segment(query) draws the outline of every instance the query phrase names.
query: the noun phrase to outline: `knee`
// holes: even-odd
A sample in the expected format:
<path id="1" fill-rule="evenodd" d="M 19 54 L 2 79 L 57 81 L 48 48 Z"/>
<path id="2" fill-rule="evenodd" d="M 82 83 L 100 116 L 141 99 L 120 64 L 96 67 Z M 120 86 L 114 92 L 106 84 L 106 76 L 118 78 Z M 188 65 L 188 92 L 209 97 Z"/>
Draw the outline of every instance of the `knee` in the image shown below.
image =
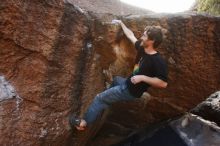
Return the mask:
<path id="1" fill-rule="evenodd" d="M 97 94 L 95 98 L 95 102 L 98 104 L 103 104 L 101 105 L 108 104 L 108 98 L 106 98 L 106 96 L 104 94 L 100 93 L 98 94 Z"/>
<path id="2" fill-rule="evenodd" d="M 100 93 L 98 94 L 97 94 L 94 100 L 97 102 L 102 102 L 102 98 L 100 94 L 102 94 Z"/>

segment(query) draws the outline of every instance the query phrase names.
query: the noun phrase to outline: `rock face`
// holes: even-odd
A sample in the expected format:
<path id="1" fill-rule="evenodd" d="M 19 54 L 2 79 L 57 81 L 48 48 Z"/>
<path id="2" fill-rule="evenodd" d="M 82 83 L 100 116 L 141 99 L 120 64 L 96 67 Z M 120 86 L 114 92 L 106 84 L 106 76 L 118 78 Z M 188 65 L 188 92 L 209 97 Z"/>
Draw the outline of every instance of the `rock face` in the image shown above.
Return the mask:
<path id="1" fill-rule="evenodd" d="M 207 119 L 214 122 L 220 126 L 220 117 L 219 119 L 220 115 L 220 91 L 219 91 L 211 95 L 210 96 L 210 97 L 205 100 L 192 110 L 192 114 L 193 113 L 202 117 L 205 119 Z"/>
<path id="2" fill-rule="evenodd" d="M 90 145 L 109 145 L 122 139 L 135 129 L 148 125 L 161 120 L 176 116 L 192 108 L 207 97 L 207 96 L 220 88 L 220 49 L 219 45 L 220 31 L 220 18 L 208 16 L 189 14 L 167 15 L 153 14 L 123 17 L 110 14 L 87 12 L 76 5 L 76 2 L 68 0 L 64 1 L 55 0 L 51 1 L 47 0 L 41 1 L 37 0 L 29 1 L 21 1 L 17 2 L 11 0 L 1 2 L 0 23 L 0 75 L 5 78 L 5 82 L 10 83 L 19 98 L 4 97 L 7 99 L 0 102 L 0 143 L 7 145 L 78 145 L 72 138 L 66 122 L 66 118 L 70 112 L 73 112 L 82 115 L 96 94 L 102 91 L 115 75 L 128 76 L 133 68 L 136 53 L 132 45 L 123 34 L 119 26 L 113 25 L 109 23 L 112 19 L 121 18 L 130 29 L 134 32 L 137 37 L 140 37 L 146 25 L 160 25 L 168 30 L 167 37 L 159 50 L 168 63 L 169 69 L 169 85 L 166 90 L 152 89 L 148 92 L 155 98 L 150 97 L 146 99 L 138 99 L 131 103 L 119 103 L 112 106 L 103 127 L 93 140 L 89 141 Z M 78 139 L 83 140 L 84 135 Z M 2 95 L 7 93 L 1 91 Z"/>
<path id="3" fill-rule="evenodd" d="M 169 121 L 158 123 L 150 127 L 144 128 L 139 131 L 136 133 L 130 136 L 125 140 L 113 146 L 128 146 L 126 145 L 133 146 L 142 145 L 142 146 L 146 145 L 151 146 L 159 145 L 170 146 L 208 146 L 206 145 L 218 146 L 220 142 L 220 128 L 211 122 L 205 120 L 198 116 L 189 113 L 181 117 L 176 120 Z"/>
<path id="4" fill-rule="evenodd" d="M 10 1 L 2 1 L 0 5 L 1 9 L 0 44 L 0 74 L 5 77 L 6 81 L 10 81 L 12 85 L 23 100 L 20 104 L 17 110 L 16 99 L 12 99 L 7 101 L 1 102 L 1 118 L 0 122 L 1 128 L 0 137 L 0 143 L 8 145 L 45 145 L 50 144 L 53 140 L 58 146 L 60 140 L 65 140 L 64 134 L 67 129 L 64 121 L 71 109 L 76 112 L 80 104 L 79 100 L 81 92 L 81 83 L 83 78 L 87 60 L 87 52 L 83 50 L 88 33 L 87 19 L 84 14 L 70 4 L 65 4 L 60 1 L 40 1 L 37 0 L 33 1 L 20 2 Z"/>

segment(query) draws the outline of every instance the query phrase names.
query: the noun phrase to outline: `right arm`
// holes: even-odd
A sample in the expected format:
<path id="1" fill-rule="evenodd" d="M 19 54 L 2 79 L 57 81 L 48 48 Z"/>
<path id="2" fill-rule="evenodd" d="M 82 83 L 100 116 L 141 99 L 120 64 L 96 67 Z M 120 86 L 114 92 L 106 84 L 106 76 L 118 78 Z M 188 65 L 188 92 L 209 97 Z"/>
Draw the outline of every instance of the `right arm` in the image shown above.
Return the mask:
<path id="1" fill-rule="evenodd" d="M 134 34 L 131 30 L 127 28 L 125 24 L 120 20 L 119 19 L 119 23 L 121 26 L 123 31 L 128 39 L 134 44 L 136 44 L 134 43 L 138 40 L 137 39 L 134 35 Z"/>

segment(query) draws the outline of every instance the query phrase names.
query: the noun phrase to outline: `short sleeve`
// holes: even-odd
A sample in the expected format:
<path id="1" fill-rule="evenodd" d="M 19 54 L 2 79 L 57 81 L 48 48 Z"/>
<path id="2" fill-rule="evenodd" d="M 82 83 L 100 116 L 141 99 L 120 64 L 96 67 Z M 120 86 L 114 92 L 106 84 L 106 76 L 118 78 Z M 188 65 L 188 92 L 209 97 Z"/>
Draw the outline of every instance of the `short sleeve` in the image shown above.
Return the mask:
<path id="1" fill-rule="evenodd" d="M 139 40 L 135 42 L 135 49 L 138 50 L 139 50 L 141 46 L 140 47 L 141 41 L 142 40 Z"/>
<path id="2" fill-rule="evenodd" d="M 142 57 L 144 53 L 144 49 L 142 45 L 141 47 L 141 40 L 139 40 L 135 42 L 135 47 L 137 51 L 137 55 L 135 59 L 135 61 L 136 65 L 139 61 L 141 57 L 141 55 Z"/>
<path id="3" fill-rule="evenodd" d="M 154 67 L 154 77 L 156 77 L 166 82 L 167 82 L 168 76 L 167 78 L 168 74 L 167 63 L 162 58 L 154 62 L 155 66 Z"/>

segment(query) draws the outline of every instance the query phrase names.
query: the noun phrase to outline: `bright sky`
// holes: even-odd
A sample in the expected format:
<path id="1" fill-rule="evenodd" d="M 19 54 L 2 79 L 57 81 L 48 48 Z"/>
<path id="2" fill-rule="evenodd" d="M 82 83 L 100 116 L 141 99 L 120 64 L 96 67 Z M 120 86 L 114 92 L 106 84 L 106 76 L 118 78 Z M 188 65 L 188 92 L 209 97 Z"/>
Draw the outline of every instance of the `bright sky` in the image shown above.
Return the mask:
<path id="1" fill-rule="evenodd" d="M 195 0 L 119 0 L 121 1 L 128 4 L 143 8 L 156 12 L 160 12 L 171 13 L 181 12 L 187 10 L 194 4 Z"/>

